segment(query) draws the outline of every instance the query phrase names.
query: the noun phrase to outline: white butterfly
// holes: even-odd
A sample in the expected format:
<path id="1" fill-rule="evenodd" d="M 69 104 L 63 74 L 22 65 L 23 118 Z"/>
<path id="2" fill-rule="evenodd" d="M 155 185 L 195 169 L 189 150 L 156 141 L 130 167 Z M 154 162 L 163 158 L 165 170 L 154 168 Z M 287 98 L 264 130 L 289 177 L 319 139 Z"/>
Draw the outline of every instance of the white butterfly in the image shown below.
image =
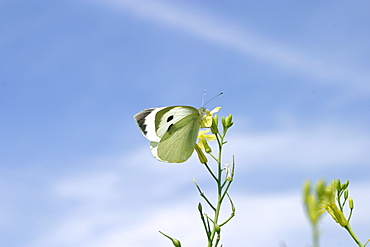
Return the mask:
<path id="1" fill-rule="evenodd" d="M 168 107 L 162 107 L 146 109 L 138 113 L 134 117 L 135 121 L 145 137 L 150 141 L 150 147 L 152 155 L 159 160 L 172 163 L 180 163 L 189 159 L 193 152 L 195 146 L 205 109 L 203 107 L 199 109 L 189 106 L 172 106 Z"/>

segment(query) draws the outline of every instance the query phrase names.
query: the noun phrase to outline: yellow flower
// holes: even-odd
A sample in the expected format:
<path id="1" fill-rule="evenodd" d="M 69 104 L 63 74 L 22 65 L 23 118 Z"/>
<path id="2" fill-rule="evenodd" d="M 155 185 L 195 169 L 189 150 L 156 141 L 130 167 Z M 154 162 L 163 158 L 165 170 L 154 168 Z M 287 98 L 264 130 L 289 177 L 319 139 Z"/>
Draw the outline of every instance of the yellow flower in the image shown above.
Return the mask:
<path id="1" fill-rule="evenodd" d="M 207 110 L 205 110 L 205 115 L 204 115 L 201 123 L 201 127 L 204 128 L 210 128 L 212 124 L 212 114 L 216 113 L 217 112 L 221 109 L 221 107 L 217 107 L 215 108 L 211 111 Z"/>
<path id="2" fill-rule="evenodd" d="M 217 137 L 213 134 L 206 134 L 211 130 L 207 129 L 209 130 L 200 131 L 198 136 L 199 140 L 198 145 L 201 149 L 204 149 L 207 153 L 211 152 L 211 148 L 209 146 L 207 142 L 207 140 L 210 141 L 214 141 L 216 138 Z"/>
<path id="3" fill-rule="evenodd" d="M 207 130 L 201 131 L 199 131 L 198 138 L 201 138 L 199 139 L 203 138 L 209 141 L 214 141 L 216 138 L 217 137 L 213 134 L 205 134 L 211 131 L 208 128 Z"/>
<path id="4" fill-rule="evenodd" d="M 349 224 L 342 211 L 340 211 L 335 203 L 326 206 L 326 210 L 332 217 L 335 221 L 343 227 L 347 226 Z"/>
<path id="5" fill-rule="evenodd" d="M 335 221 L 343 227 L 347 226 L 349 224 L 343 213 L 338 207 L 336 204 L 336 194 L 337 190 L 332 186 L 327 186 L 325 192 L 320 199 L 321 204 L 320 207 L 320 211 L 322 214 L 325 210 L 326 211 L 330 214 Z"/>

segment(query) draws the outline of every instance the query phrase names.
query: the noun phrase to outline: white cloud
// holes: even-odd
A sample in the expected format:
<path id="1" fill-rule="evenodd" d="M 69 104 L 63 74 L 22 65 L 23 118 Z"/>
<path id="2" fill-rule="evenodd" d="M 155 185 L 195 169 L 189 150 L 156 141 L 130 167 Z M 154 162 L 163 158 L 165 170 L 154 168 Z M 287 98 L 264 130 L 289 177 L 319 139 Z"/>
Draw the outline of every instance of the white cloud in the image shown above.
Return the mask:
<path id="1" fill-rule="evenodd" d="M 370 162 L 370 154 L 368 150 L 370 146 L 370 137 L 367 130 L 357 128 L 354 126 L 344 126 L 340 124 L 332 122 L 326 123 L 320 123 L 315 126 L 297 126 L 261 132 L 246 134 L 244 129 L 243 133 L 236 134 L 230 133 L 228 152 L 236 155 L 237 159 L 249 164 L 248 166 L 238 167 L 238 169 L 258 169 L 261 165 L 269 167 L 278 165 L 285 168 L 294 167 L 299 167 L 299 170 L 314 170 L 322 168 L 337 167 L 347 167 L 352 169 Z"/>
<path id="2" fill-rule="evenodd" d="M 50 187 L 55 200 L 63 206 L 58 217 L 43 235 L 38 237 L 33 244 L 27 245 L 40 247 L 45 246 L 108 247 L 129 246 L 171 246 L 170 241 L 159 234 L 159 230 L 181 240 L 184 246 L 195 246 L 205 242 L 204 234 L 197 210 L 197 201 L 202 201 L 190 179 L 195 174 L 202 179 L 206 177 L 203 167 L 191 162 L 180 165 L 174 165 L 158 162 L 150 156 L 149 150 L 145 148 L 126 156 L 99 162 L 105 165 L 110 162 L 109 167 L 94 164 L 89 171 L 80 171 L 71 176 L 62 176 Z M 222 229 L 224 246 L 236 246 L 242 243 L 257 247 L 261 246 L 277 246 L 284 241 L 289 246 L 304 246 L 310 244 L 310 230 L 302 208 L 300 187 L 280 194 L 273 191 L 269 193 L 251 194 L 240 188 L 234 192 L 232 185 L 230 193 L 237 209 L 235 217 Z M 318 127 L 310 132 L 295 132 L 254 137 L 248 136 L 241 140 L 254 143 L 259 139 L 260 146 L 257 151 L 265 151 L 264 143 L 274 143 L 267 148 L 273 150 L 282 145 L 281 151 L 286 146 L 295 145 L 300 142 L 300 138 L 295 138 L 292 134 L 311 138 L 303 147 L 311 143 L 322 143 L 323 128 Z M 368 206 L 366 195 L 370 185 L 354 183 L 350 185 L 351 196 L 355 197 L 356 209 L 353 220 L 354 225 L 361 235 L 365 233 L 360 227 L 370 220 L 366 210 Z M 323 225 L 323 242 L 330 246 L 339 227 L 327 216 Z M 333 140 L 329 144 L 344 145 L 346 138 L 341 141 Z M 278 149 L 271 159 L 283 158 Z M 223 216 L 227 218 L 229 206 L 225 206 Z M 245 164 L 244 156 L 239 156 L 238 160 Z M 342 233 L 343 241 L 349 238 Z M 202 184 L 211 182 L 203 179 Z M 328 136 L 335 136 L 336 130 Z M 204 212 L 211 212 L 205 207 Z M 205 184 L 208 190 L 210 184 Z M 149 154 L 145 157 L 144 152 Z"/>
<path id="3" fill-rule="evenodd" d="M 332 83 L 341 84 L 350 89 L 355 89 L 355 92 L 370 93 L 370 88 L 368 83 L 370 76 L 368 72 L 352 68 L 351 64 L 341 64 L 336 61 L 328 60 L 324 54 L 314 54 L 299 48 L 286 44 L 282 44 L 255 32 L 249 30 L 244 26 L 239 25 L 226 20 L 221 16 L 214 15 L 205 11 L 181 5 L 177 5 L 172 2 L 139 0 L 112 0 L 103 2 L 121 9 L 142 18 L 187 32 L 215 44 L 223 46 L 250 57 L 268 62 L 282 68 L 299 72 L 319 79 L 324 83 Z"/>
<path id="4" fill-rule="evenodd" d="M 196 206 L 198 200 L 191 197 L 183 197 L 180 201 L 169 203 L 141 205 L 131 205 L 131 210 L 113 211 L 108 207 L 103 211 L 95 212 L 89 210 L 90 206 L 85 203 L 77 212 L 71 211 L 71 215 L 66 215 L 65 220 L 55 223 L 47 237 L 42 243 L 39 242 L 33 246 L 67 246 L 88 247 L 149 246 L 171 246 L 170 241 L 162 236 L 157 232 L 160 230 L 173 237 L 182 241 L 183 246 L 202 246 L 206 242 Z M 311 240 L 311 232 L 302 207 L 300 191 L 295 191 L 287 193 L 271 194 L 254 194 L 234 193 L 230 191 L 237 209 L 236 215 L 222 230 L 223 235 L 222 239 L 225 246 L 236 246 L 242 243 L 257 247 L 272 246 L 277 246 L 281 243 L 286 243 L 290 246 L 302 246 L 309 245 Z M 359 204 L 359 212 L 355 212 L 356 221 L 353 223 L 361 237 L 365 230 L 355 226 L 364 226 L 370 219 L 366 211 L 368 204 L 363 192 L 370 190 L 368 183 L 350 187 L 353 194 L 361 197 L 356 199 Z M 327 215 L 322 222 L 326 223 L 321 225 L 322 233 L 322 241 L 329 245 L 338 238 L 337 231 L 344 231 Z M 131 214 L 136 215 L 137 219 L 134 225 L 123 219 Z M 347 235 L 341 234 L 340 241 L 352 242 Z M 151 213 L 141 214 L 144 210 Z M 204 212 L 211 212 L 205 208 Z M 226 206 L 223 210 L 228 210 Z"/>
<path id="5" fill-rule="evenodd" d="M 60 205 L 56 210 L 60 213 L 46 229 L 43 235 L 38 235 L 31 246 L 39 247 L 48 246 L 102 247 L 135 246 L 170 246 L 170 241 L 159 234 L 158 229 L 181 240 L 184 246 L 196 246 L 205 241 L 202 227 L 197 210 L 197 203 L 201 200 L 191 180 L 194 176 L 208 195 L 212 196 L 213 182 L 203 167 L 199 165 L 195 156 L 187 162 L 179 165 L 159 162 L 151 156 L 147 142 L 143 140 L 143 146 L 122 156 L 103 158 L 98 161 L 78 161 L 85 164 L 92 163 L 84 170 L 80 169 L 71 175 L 61 175 L 58 179 L 54 179 L 50 187 L 51 201 Z M 261 164 L 278 166 L 287 168 L 298 163 L 300 171 L 316 170 L 323 166 L 327 167 L 367 162 L 370 158 L 367 151 L 370 144 L 367 132 L 353 126 L 349 128 L 334 122 L 319 123 L 315 126 L 299 126 L 289 119 L 284 128 L 274 131 L 249 134 L 245 134 L 247 128 L 238 125 L 235 132 L 244 131 L 238 134 L 231 132 L 228 140 L 226 158 L 232 153 L 236 155 L 237 165 L 237 175 L 249 172 L 253 169 L 261 169 Z M 293 188 L 282 193 L 272 188 L 259 194 L 257 190 L 242 187 L 244 176 L 239 176 L 231 188 L 230 193 L 237 209 L 235 218 L 222 230 L 224 246 L 237 246 L 241 243 L 257 247 L 261 246 L 276 246 L 284 242 L 289 246 L 304 246 L 310 244 L 310 229 L 302 209 L 300 188 Z M 370 184 L 359 184 L 351 180 L 350 194 L 355 198 L 356 211 L 353 220 L 355 229 L 363 236 L 366 223 L 370 220 L 367 211 L 368 205 L 366 195 Z M 332 245 L 336 231 L 344 232 L 327 216 L 322 225 L 324 232 L 322 238 L 328 247 Z M 343 241 L 347 241 L 348 237 L 342 234 Z M 238 164 L 250 164 L 246 166 L 238 166 Z M 228 206 L 223 209 L 228 213 Z"/>

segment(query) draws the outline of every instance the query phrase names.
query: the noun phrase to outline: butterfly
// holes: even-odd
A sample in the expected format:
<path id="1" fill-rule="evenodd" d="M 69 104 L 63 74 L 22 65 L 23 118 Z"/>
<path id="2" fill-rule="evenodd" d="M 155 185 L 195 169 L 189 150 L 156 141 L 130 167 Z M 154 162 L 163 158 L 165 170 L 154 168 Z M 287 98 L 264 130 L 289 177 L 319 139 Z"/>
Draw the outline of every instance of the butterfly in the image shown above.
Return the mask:
<path id="1" fill-rule="evenodd" d="M 137 113 L 134 118 L 143 135 L 150 141 L 150 149 L 153 156 L 158 160 L 171 163 L 182 163 L 190 158 L 194 150 L 202 120 L 206 109 L 203 107 L 199 109 L 189 106 L 170 106 L 166 107 L 150 108 Z"/>

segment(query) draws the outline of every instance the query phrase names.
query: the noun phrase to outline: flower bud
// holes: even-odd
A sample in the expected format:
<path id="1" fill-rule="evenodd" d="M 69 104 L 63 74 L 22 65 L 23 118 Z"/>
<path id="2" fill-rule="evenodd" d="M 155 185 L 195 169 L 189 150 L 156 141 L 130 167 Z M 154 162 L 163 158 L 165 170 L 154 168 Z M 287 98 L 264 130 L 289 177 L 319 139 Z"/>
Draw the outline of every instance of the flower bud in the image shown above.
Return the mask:
<path id="1" fill-rule="evenodd" d="M 175 247 L 181 247 L 181 245 L 180 241 L 171 237 L 160 231 L 159 231 L 162 235 L 170 239 Z"/>
<path id="2" fill-rule="evenodd" d="M 226 117 L 223 123 L 225 128 L 229 128 L 233 125 L 232 118 L 232 114 L 230 114 L 230 115 Z"/>
<path id="3" fill-rule="evenodd" d="M 349 180 L 348 180 L 343 184 L 341 186 L 342 190 L 346 189 L 349 185 Z"/>
<path id="4" fill-rule="evenodd" d="M 198 204 L 198 209 L 201 214 L 202 214 L 202 206 L 200 202 Z"/>
<path id="5" fill-rule="evenodd" d="M 213 115 L 212 119 L 211 130 L 212 134 L 216 134 L 219 133 L 218 128 L 218 115 Z"/>
<path id="6" fill-rule="evenodd" d="M 204 164 L 208 162 L 208 160 L 201 149 L 198 145 L 197 143 L 195 146 L 195 149 L 197 153 L 199 160 L 201 164 Z"/>
<path id="7" fill-rule="evenodd" d="M 344 199 L 347 199 L 349 195 L 349 193 L 348 189 L 345 189 L 344 194 Z"/>
<path id="8" fill-rule="evenodd" d="M 207 140 L 204 138 L 200 138 L 200 141 L 204 148 L 204 151 L 207 153 L 211 153 L 212 151 L 211 147 L 209 146 Z"/>
<path id="9" fill-rule="evenodd" d="M 341 191 L 341 183 L 340 179 L 337 179 L 332 181 L 333 185 L 332 186 L 338 190 L 336 191 Z"/>
<path id="10" fill-rule="evenodd" d="M 349 208 L 352 210 L 354 207 L 354 203 L 353 198 L 349 198 Z"/>
<path id="11" fill-rule="evenodd" d="M 175 247 L 181 247 L 181 245 L 180 241 L 176 239 L 172 239 L 172 241 Z"/>

